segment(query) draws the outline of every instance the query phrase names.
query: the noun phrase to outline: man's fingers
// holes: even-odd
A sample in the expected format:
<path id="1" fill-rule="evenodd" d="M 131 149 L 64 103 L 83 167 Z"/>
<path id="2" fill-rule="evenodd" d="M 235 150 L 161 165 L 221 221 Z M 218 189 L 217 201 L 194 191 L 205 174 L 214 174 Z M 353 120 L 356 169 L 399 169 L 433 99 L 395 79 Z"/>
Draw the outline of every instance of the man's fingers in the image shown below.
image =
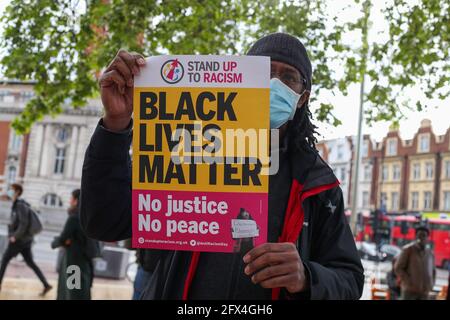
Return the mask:
<path id="1" fill-rule="evenodd" d="M 245 274 L 250 275 L 261 270 L 262 269 L 271 266 L 283 263 L 284 262 L 295 261 L 296 257 L 295 253 L 291 252 L 267 252 L 265 253 L 249 263 L 244 270 Z"/>
<path id="2" fill-rule="evenodd" d="M 125 84 L 126 84 L 125 80 L 121 74 L 116 70 L 113 69 L 113 70 L 103 73 L 99 81 L 100 87 L 108 87 L 115 84 L 118 88 L 120 93 L 123 94 L 125 93 Z"/>
<path id="3" fill-rule="evenodd" d="M 146 62 L 144 58 L 141 54 L 135 53 L 130 53 L 125 50 L 121 49 L 107 68 L 106 67 L 105 73 L 113 70 L 117 70 L 123 77 L 127 86 L 132 87 L 134 83 L 133 77 L 139 74 L 141 67 L 145 66 Z"/>
<path id="4" fill-rule="evenodd" d="M 260 282 L 260 285 L 264 288 L 268 288 L 266 289 L 273 288 L 286 287 L 292 283 L 294 278 L 290 273 L 289 275 L 285 275 L 268 279 L 264 281 Z"/>
<path id="5" fill-rule="evenodd" d="M 253 283 L 257 284 L 261 282 L 265 281 L 271 278 L 277 277 L 289 274 L 297 271 L 297 267 L 295 263 L 289 263 L 285 264 L 281 264 L 273 266 L 267 267 L 253 275 L 251 279 Z"/>
<path id="6" fill-rule="evenodd" d="M 135 62 L 136 64 L 139 68 L 144 66 L 146 65 L 146 61 L 143 55 L 140 54 L 135 52 L 131 52 L 131 53 L 135 59 Z"/>
<path id="7" fill-rule="evenodd" d="M 281 252 L 293 250 L 293 249 L 296 250 L 295 244 L 286 242 L 287 243 L 265 243 L 261 245 L 256 247 L 248 252 L 244 257 L 243 259 L 245 263 L 248 263 L 262 255 L 267 252 Z"/>
<path id="8" fill-rule="evenodd" d="M 125 89 L 125 99 L 127 106 L 129 106 L 131 110 L 133 107 L 133 88 L 129 87 L 128 87 L 126 88 Z"/>
<path id="9" fill-rule="evenodd" d="M 141 66 L 140 65 L 136 63 L 138 59 L 142 58 L 140 57 L 138 58 L 130 53 L 124 50 L 119 50 L 118 56 L 125 62 L 132 72 L 132 73 L 134 76 L 139 74 L 140 72 L 139 67 Z"/>
<path id="10" fill-rule="evenodd" d="M 112 66 L 111 64 L 111 69 L 115 69 L 122 75 L 126 82 L 126 86 L 132 87 L 133 85 L 133 74 L 131 70 L 125 62 L 120 56 L 117 56 L 114 60 Z"/>

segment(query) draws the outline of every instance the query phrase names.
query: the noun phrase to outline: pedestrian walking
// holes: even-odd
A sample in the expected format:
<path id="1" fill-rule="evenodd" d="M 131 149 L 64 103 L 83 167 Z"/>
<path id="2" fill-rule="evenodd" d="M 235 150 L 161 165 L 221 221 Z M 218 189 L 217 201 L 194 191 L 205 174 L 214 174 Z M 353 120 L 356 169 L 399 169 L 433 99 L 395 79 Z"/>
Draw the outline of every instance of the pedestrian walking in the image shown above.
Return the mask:
<path id="1" fill-rule="evenodd" d="M 134 282 L 133 289 L 133 295 L 132 300 L 140 300 L 141 297 L 151 278 L 155 268 L 158 261 L 156 258 L 155 254 L 146 255 L 146 253 L 152 252 L 150 250 L 142 249 L 136 249 L 136 260 L 138 267 Z"/>
<path id="2" fill-rule="evenodd" d="M 392 261 L 392 266 L 391 270 L 387 273 L 386 278 L 387 276 L 387 282 L 390 293 L 390 299 L 393 300 L 398 300 L 401 294 L 400 278 L 399 278 L 395 272 L 395 264 L 398 258 L 399 257 L 394 257 Z"/>
<path id="3" fill-rule="evenodd" d="M 33 226 L 32 215 L 35 214 L 28 203 L 23 199 L 21 197 L 23 193 L 23 187 L 19 184 L 12 184 L 8 192 L 8 196 L 13 202 L 11 211 L 10 222 L 8 226 L 8 231 L 9 241 L 8 246 L 2 258 L 0 269 L 0 291 L 1 289 L 2 281 L 7 267 L 12 258 L 16 257 L 19 254 L 21 254 L 25 262 L 35 273 L 43 285 L 44 287 L 41 293 L 41 296 L 46 295 L 52 288 L 42 272 L 33 260 L 32 247 L 34 236 L 32 231 Z"/>

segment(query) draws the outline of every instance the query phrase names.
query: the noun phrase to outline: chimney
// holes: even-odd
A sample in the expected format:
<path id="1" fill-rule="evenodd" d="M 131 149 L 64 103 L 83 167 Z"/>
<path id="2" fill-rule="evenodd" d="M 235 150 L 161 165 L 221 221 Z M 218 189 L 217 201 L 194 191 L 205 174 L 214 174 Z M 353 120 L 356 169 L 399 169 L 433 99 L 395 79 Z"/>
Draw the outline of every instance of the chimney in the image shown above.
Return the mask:
<path id="1" fill-rule="evenodd" d="M 423 119 L 420 124 L 420 128 L 424 128 L 431 127 L 431 120 L 427 119 Z"/>

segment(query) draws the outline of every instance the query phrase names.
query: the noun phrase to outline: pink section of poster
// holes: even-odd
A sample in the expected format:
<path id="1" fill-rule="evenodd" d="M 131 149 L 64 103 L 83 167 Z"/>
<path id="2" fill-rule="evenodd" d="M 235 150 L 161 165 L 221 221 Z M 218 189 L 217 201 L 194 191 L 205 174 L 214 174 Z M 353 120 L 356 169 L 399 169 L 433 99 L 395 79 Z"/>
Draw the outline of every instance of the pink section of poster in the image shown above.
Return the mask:
<path id="1" fill-rule="evenodd" d="M 134 190 L 132 194 L 133 248 L 148 248 L 174 250 L 218 252 L 234 252 L 267 242 L 267 215 L 268 201 L 266 193 L 243 193 L 164 191 Z M 256 224 L 257 236 L 251 238 L 233 239 L 232 232 L 232 220 L 239 220 L 253 220 Z M 247 221 L 243 228 L 249 225 Z M 236 234 L 239 230 L 233 229 Z"/>

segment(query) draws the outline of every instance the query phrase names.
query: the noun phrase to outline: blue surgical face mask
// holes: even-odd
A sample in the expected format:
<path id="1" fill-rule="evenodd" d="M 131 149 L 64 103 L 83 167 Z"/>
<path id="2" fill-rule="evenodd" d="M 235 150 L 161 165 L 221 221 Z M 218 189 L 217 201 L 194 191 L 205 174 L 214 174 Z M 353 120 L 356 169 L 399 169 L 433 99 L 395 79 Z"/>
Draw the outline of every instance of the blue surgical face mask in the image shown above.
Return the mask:
<path id="1" fill-rule="evenodd" d="M 9 189 L 10 190 L 7 190 L 6 194 L 10 199 L 14 199 L 13 198 L 15 195 L 15 193 L 13 189 Z"/>
<path id="2" fill-rule="evenodd" d="M 272 78 L 270 81 L 270 128 L 272 129 L 279 128 L 288 121 L 293 119 L 299 101 L 302 95 L 297 93 L 277 78 Z"/>

